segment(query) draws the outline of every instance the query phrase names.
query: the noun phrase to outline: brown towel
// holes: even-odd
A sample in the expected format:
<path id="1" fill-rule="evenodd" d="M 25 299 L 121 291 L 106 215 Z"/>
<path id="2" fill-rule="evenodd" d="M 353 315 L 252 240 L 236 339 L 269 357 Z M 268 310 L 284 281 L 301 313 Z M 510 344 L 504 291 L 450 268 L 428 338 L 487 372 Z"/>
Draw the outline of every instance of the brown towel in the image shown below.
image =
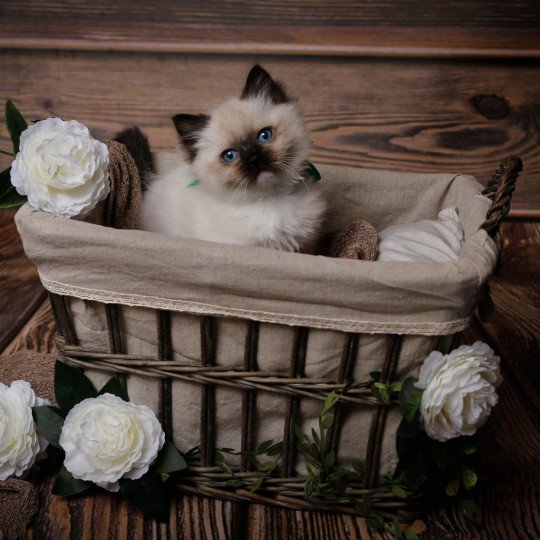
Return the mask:
<path id="1" fill-rule="evenodd" d="M 378 237 L 377 232 L 373 226 L 364 220 L 359 219 L 354 221 L 344 229 L 335 234 L 332 240 L 328 254 L 330 257 L 365 260 L 372 261 L 376 260 L 378 253 Z"/>
<path id="2" fill-rule="evenodd" d="M 117 141 L 109 140 L 107 144 L 109 151 L 109 173 L 111 190 L 106 202 L 105 211 L 105 225 L 120 229 L 137 229 L 139 215 L 142 204 L 142 189 L 141 182 L 135 161 L 125 146 Z"/>
<path id="3" fill-rule="evenodd" d="M 45 354 L 27 350 L 22 350 L 10 355 L 4 356 L 0 356 L 0 382 L 9 385 L 15 380 L 24 380 L 29 382 L 34 390 L 37 396 L 44 397 L 55 403 L 54 390 L 54 365 L 57 354 L 53 353 Z"/>
<path id="4" fill-rule="evenodd" d="M 26 529 L 30 521 L 38 509 L 38 496 L 36 488 L 28 481 L 17 479 L 10 479 L 0 483 L 0 538 L 13 539 L 24 538 L 26 535 Z"/>
<path id="5" fill-rule="evenodd" d="M 38 495 L 35 487 L 28 481 L 12 478 L 0 483 L 0 538 L 24 538 L 26 529 L 30 521 L 38 509 Z M 0 356 L 0 382 L 9 385 L 15 380 L 25 380 L 29 382 L 38 396 L 48 398 L 54 405 L 54 366 L 56 355 L 37 353 L 32 351 L 25 350 L 6 356 Z"/>

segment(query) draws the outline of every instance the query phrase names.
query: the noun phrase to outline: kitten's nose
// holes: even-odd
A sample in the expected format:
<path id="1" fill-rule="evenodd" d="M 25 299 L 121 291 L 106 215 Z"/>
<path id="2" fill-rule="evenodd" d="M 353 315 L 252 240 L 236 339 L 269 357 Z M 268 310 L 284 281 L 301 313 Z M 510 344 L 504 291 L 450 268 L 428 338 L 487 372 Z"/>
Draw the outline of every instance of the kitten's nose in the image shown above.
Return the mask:
<path id="1" fill-rule="evenodd" d="M 260 165 L 262 161 L 262 157 L 260 153 L 256 152 L 251 152 L 246 158 L 246 162 L 248 166 L 252 168 Z"/>

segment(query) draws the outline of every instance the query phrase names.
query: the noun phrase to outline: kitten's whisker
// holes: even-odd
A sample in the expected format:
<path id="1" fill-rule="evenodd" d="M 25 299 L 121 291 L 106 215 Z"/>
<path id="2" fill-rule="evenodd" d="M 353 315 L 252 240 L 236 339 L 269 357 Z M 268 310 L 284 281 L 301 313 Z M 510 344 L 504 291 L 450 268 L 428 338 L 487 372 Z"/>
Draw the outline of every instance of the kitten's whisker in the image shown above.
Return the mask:
<path id="1" fill-rule="evenodd" d="M 310 192 L 310 188 L 305 181 L 304 177 L 290 166 L 286 164 L 282 162 L 276 162 L 275 165 L 278 169 L 282 171 L 286 174 L 290 176 L 293 180 L 297 182 L 301 182 L 308 193 Z"/>

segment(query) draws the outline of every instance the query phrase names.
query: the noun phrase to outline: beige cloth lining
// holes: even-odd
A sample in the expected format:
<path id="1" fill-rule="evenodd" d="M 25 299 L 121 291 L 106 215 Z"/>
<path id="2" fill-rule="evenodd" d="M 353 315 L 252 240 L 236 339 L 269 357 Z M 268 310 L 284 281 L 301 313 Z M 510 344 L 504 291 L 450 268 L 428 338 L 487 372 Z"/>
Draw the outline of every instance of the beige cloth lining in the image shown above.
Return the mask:
<path id="1" fill-rule="evenodd" d="M 419 334 L 451 333 L 464 327 L 475 303 L 477 291 L 492 271 L 496 258 L 496 247 L 486 232 L 479 229 L 490 201 L 477 195 L 481 188 L 472 178 L 458 175 L 415 175 L 343 168 L 321 167 L 330 202 L 327 227 L 338 231 L 360 214 L 378 229 L 396 222 L 411 222 L 436 216 L 441 206 L 456 205 L 465 230 L 465 242 L 460 260 L 449 263 L 396 263 L 348 260 L 281 252 L 257 247 L 226 245 L 192 239 L 176 238 L 143 231 L 113 229 L 74 220 L 62 220 L 25 206 L 17 213 L 16 220 L 28 256 L 36 263 L 45 286 L 54 292 L 63 292 L 94 300 L 182 311 L 252 317 L 256 320 L 278 322 L 289 325 L 313 323 L 316 327 L 348 331 Z"/>

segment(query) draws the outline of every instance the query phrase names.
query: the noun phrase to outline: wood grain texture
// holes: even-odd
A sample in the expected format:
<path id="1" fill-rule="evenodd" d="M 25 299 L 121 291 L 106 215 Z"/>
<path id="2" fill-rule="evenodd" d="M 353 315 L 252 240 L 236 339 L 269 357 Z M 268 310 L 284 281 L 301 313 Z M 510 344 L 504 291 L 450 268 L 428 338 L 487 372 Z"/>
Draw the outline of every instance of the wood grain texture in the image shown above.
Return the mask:
<path id="1" fill-rule="evenodd" d="M 55 479 L 51 478 L 39 485 L 40 509 L 27 533 L 27 538 L 38 540 L 101 539 L 114 540 L 163 539 L 208 540 L 217 539 L 230 540 L 239 536 L 235 533 L 233 518 L 235 514 L 235 503 L 188 496 L 174 499 L 171 505 L 169 524 L 161 524 L 145 517 L 131 506 L 119 495 L 108 494 L 103 492 L 75 498 L 69 500 L 50 494 Z"/>
<path id="2" fill-rule="evenodd" d="M 526 398 L 531 412 L 535 411 L 540 418 L 540 351 L 540 226 L 529 223 L 505 223 L 502 227 L 503 250 L 500 268 L 490 283 L 495 306 L 495 313 L 493 321 L 482 325 L 488 339 L 497 349 L 502 357 L 516 358 L 515 362 L 507 363 L 507 369 L 511 375 L 514 383 Z"/>
<path id="3" fill-rule="evenodd" d="M 176 113 L 205 111 L 221 102 L 225 96 L 238 94 L 251 63 L 260 61 L 298 97 L 312 132 L 313 161 L 370 168 L 430 172 L 463 172 L 476 175 L 484 185 L 502 157 L 511 154 L 521 156 L 525 169 L 519 180 L 512 207 L 514 213 L 540 217 L 540 65 L 532 63 L 500 62 L 495 63 L 403 60 L 363 60 L 266 57 L 235 57 L 204 55 L 105 54 L 55 51 L 2 51 L 0 55 L 0 66 L 10 76 L 2 80 L 0 98 L 14 98 L 28 118 L 42 118 L 53 115 L 77 119 L 88 125 L 98 138 L 106 139 L 127 125 L 138 124 L 149 134 L 154 150 L 174 149 L 176 140 L 169 118 Z"/>
<path id="4" fill-rule="evenodd" d="M 52 352 L 56 349 L 54 341 L 54 334 L 56 329 L 53 318 L 50 304 L 47 298 L 36 310 L 11 341 L 0 354 L 0 357 L 4 355 L 12 354 L 20 350 L 30 350 L 38 352 L 47 353 Z"/>
<path id="5" fill-rule="evenodd" d="M 339 2 L 299 0 L 269 2 L 264 0 L 223 2 L 216 0 L 201 2 L 194 0 L 145 2 L 141 0 L 108 2 L 101 0 L 90 2 L 4 0 L 1 7 L 2 31 L 0 35 L 0 46 L 4 47 L 187 52 L 224 52 L 228 53 L 381 56 L 540 57 L 540 5 L 532 0 L 520 2 L 518 6 L 510 0 L 469 2 L 464 0 L 426 2 L 421 0 L 393 1 L 370 0 L 366 1 L 344 0 Z"/>
<path id="6" fill-rule="evenodd" d="M 13 218 L 15 211 L 11 210 L 1 210 L 0 215 L 0 352 L 4 349 L 16 335 L 37 309 L 45 301 L 45 292 L 39 280 L 35 267 L 24 255 L 22 244 L 14 223 Z"/>
<path id="7" fill-rule="evenodd" d="M 263 0 L 204 0 L 183 0 L 179 2 L 168 0 L 155 0 L 150 3 L 140 0 L 118 0 L 112 3 L 105 0 L 94 0 L 90 2 L 62 0 L 4 0 L 2 4 L 2 16 L 8 20 L 12 18 L 18 21 L 22 18 L 35 19 L 56 24 L 66 21 L 88 20 L 97 23 L 108 23 L 107 19 L 116 20 L 116 25 L 123 21 L 135 24 L 151 24 L 167 21 L 183 24 L 214 25 L 220 23 L 237 27 L 243 23 L 253 23 L 269 26 L 284 24 L 295 26 L 311 25 L 326 26 L 330 25 L 343 26 L 355 25 L 359 27 L 382 26 L 466 26 L 519 28 L 536 26 L 540 21 L 540 6 L 533 0 L 520 1 L 518 6 L 513 0 L 482 0 L 474 2 L 467 0 L 437 0 L 427 3 L 422 0 L 362 0 L 341 0 L 337 2 L 326 0 L 278 0 L 270 2 Z"/>

